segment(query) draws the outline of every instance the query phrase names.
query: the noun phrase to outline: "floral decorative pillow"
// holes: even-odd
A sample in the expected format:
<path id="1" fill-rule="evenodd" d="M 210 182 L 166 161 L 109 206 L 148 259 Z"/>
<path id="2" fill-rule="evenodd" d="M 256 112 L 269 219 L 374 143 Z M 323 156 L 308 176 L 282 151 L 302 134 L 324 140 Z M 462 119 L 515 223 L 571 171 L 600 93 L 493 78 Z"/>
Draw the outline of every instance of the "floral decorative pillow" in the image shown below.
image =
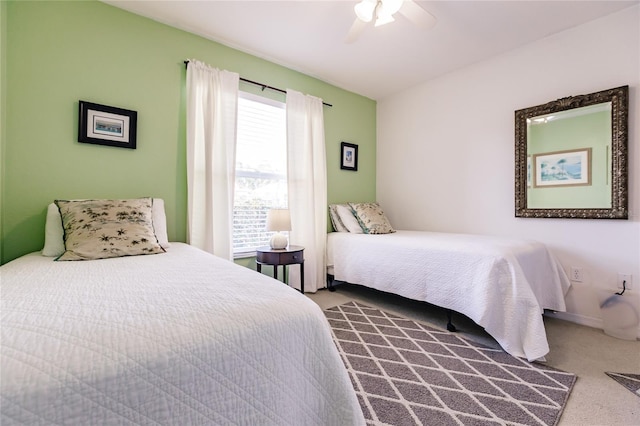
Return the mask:
<path id="1" fill-rule="evenodd" d="M 349 203 L 365 234 L 386 234 L 395 232 L 386 216 L 378 203 Z"/>
<path id="2" fill-rule="evenodd" d="M 163 253 L 164 249 L 159 244 L 154 231 L 152 219 L 152 198 L 147 198 L 122 200 L 85 200 L 77 201 L 55 200 L 61 215 L 64 231 L 65 252 L 55 260 L 86 260 Z"/>
<path id="3" fill-rule="evenodd" d="M 52 257 L 58 257 L 65 251 L 64 236 L 64 231 L 61 216 L 58 206 L 53 202 L 48 205 L 45 226 L 45 239 L 44 246 L 41 252 L 43 256 Z M 171 246 L 168 240 L 164 200 L 160 198 L 152 198 L 152 219 L 154 231 L 159 243 L 165 250 Z M 76 202 L 81 200 L 72 200 Z"/>

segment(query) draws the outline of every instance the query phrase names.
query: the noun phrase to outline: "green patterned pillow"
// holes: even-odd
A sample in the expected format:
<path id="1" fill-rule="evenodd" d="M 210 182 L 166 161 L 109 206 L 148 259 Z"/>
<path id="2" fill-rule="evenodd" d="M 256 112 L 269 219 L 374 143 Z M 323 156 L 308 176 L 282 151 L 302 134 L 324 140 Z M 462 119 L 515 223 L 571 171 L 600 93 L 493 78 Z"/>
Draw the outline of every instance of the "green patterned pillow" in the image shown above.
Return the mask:
<path id="1" fill-rule="evenodd" d="M 375 203 L 349 203 L 365 234 L 386 234 L 395 232 L 387 218 L 377 202 Z"/>
<path id="2" fill-rule="evenodd" d="M 87 200 L 77 201 L 55 200 L 61 215 L 64 231 L 65 252 L 55 260 L 87 260 L 161 253 L 165 251 L 159 244 L 153 229 L 152 214 L 152 198 L 147 198 L 122 200 Z"/>

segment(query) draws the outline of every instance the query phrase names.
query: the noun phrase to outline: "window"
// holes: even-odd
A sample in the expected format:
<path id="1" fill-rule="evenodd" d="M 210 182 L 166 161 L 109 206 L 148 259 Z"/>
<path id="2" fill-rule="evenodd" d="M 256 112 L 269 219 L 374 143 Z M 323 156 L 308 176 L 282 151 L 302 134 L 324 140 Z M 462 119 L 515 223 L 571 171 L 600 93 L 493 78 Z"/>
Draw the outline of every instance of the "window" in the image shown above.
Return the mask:
<path id="1" fill-rule="evenodd" d="M 287 208 L 286 116 L 285 104 L 262 97 L 241 92 L 238 104 L 236 160 L 236 171 L 233 230 L 233 248 L 235 257 L 254 254 L 256 247 L 267 245 L 272 233 L 265 230 L 267 211 L 271 208 Z"/>

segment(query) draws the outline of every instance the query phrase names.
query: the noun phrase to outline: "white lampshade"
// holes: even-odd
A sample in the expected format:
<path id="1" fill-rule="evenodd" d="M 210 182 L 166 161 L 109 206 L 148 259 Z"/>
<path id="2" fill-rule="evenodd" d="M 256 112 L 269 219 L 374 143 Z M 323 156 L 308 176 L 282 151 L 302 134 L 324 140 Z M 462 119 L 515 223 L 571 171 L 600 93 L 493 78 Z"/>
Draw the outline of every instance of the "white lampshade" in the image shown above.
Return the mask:
<path id="1" fill-rule="evenodd" d="M 393 15 L 400 10 L 401 6 L 402 6 L 403 0 L 382 0 L 381 4 L 379 8 L 379 13 L 386 15 Z"/>
<path id="2" fill-rule="evenodd" d="M 291 231 L 291 224 L 289 210 L 287 209 L 272 209 L 268 211 L 267 218 L 266 231 Z"/>
<path id="3" fill-rule="evenodd" d="M 284 234 L 280 233 L 280 231 L 291 231 L 291 225 L 289 209 L 270 209 L 267 214 L 267 223 L 266 227 L 267 231 L 277 231 L 270 240 L 270 246 L 274 249 L 283 249 L 287 247 L 288 243 L 288 237 Z"/>
<path id="4" fill-rule="evenodd" d="M 385 24 L 393 22 L 395 20 L 392 15 L 399 11 L 402 5 L 403 0 L 382 0 L 378 6 L 376 10 L 376 21 L 374 26 L 378 27 Z"/>
<path id="5" fill-rule="evenodd" d="M 369 22 L 373 19 L 373 14 L 377 4 L 377 0 L 363 0 L 354 6 L 354 10 L 357 16 L 361 21 L 365 22 Z"/>
<path id="6" fill-rule="evenodd" d="M 354 10 L 358 18 L 362 21 L 366 23 L 370 22 L 373 18 L 375 13 L 376 20 L 375 23 L 375 27 L 389 23 L 394 21 L 393 15 L 402 7 L 403 0 L 363 0 L 354 6 Z"/>
<path id="7" fill-rule="evenodd" d="M 378 13 L 376 21 L 374 25 L 376 27 L 393 22 L 395 21 L 395 20 L 391 14 L 386 14 Z"/>

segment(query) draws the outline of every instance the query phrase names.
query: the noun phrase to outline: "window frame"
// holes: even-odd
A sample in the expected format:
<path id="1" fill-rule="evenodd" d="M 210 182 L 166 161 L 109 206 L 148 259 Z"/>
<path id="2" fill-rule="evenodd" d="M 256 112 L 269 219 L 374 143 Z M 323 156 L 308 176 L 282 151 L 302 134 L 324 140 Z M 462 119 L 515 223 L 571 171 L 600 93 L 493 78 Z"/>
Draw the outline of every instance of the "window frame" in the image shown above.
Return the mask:
<path id="1" fill-rule="evenodd" d="M 238 171 L 237 166 L 237 145 L 239 141 L 236 138 L 236 170 L 234 176 L 234 196 L 232 232 L 232 240 L 235 244 L 235 224 L 236 216 L 235 212 L 236 208 L 236 185 L 236 180 L 241 177 L 250 178 L 256 178 L 271 179 L 275 181 L 280 180 L 282 175 L 269 172 L 254 172 Z M 247 100 L 278 108 L 283 110 L 285 114 L 285 134 L 284 136 L 286 140 L 286 103 L 252 93 L 239 90 L 238 97 Z M 268 239 L 264 244 L 260 244 L 250 249 L 243 249 L 237 251 L 234 243 L 232 248 L 234 259 L 250 258 L 256 256 L 256 248 L 264 245 L 268 245 Z M 279 205 L 271 205 L 269 208 L 287 208 L 287 205 Z M 288 180 L 286 167 L 285 166 L 284 181 Z M 284 201 L 287 202 L 287 196 Z M 273 234 L 271 232 L 267 234 Z M 285 154 L 286 157 L 286 149 Z"/>

